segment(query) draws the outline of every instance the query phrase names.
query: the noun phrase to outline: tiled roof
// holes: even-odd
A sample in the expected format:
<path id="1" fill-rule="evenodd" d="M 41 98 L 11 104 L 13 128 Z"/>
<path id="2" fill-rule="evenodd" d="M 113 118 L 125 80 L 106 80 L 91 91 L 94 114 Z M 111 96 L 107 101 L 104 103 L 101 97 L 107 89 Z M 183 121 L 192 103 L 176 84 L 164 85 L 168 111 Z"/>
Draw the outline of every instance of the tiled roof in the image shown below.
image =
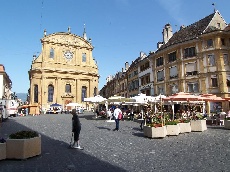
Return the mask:
<path id="1" fill-rule="evenodd" d="M 179 30 L 179 31 L 174 33 L 173 35 L 166 44 L 164 44 L 156 51 L 158 52 L 172 45 L 173 45 L 184 42 L 190 40 L 194 39 L 195 38 L 200 35 L 205 31 L 205 32 L 205 33 L 208 32 L 216 30 L 217 28 L 214 27 L 206 28 L 209 27 L 208 26 L 213 17 L 214 17 L 215 13 L 212 13 L 212 14 L 184 28 Z M 204 30 L 207 28 L 207 30 L 206 31 Z"/>
<path id="2" fill-rule="evenodd" d="M 130 69 L 132 69 L 134 66 L 135 68 L 135 66 L 138 62 L 140 59 L 140 57 L 139 57 L 135 59 L 136 60 L 132 62 L 129 68 Z"/>

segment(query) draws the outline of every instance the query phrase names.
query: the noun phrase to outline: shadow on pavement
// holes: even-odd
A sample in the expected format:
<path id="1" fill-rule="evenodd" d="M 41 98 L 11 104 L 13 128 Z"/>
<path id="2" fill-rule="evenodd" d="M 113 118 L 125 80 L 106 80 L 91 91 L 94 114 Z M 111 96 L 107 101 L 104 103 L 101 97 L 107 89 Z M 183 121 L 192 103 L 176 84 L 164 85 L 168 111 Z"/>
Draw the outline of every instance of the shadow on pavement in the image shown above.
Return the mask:
<path id="1" fill-rule="evenodd" d="M 207 126 L 207 128 L 218 129 L 225 130 L 229 130 L 223 127 L 225 126 Z"/>
<path id="2" fill-rule="evenodd" d="M 116 172 L 119 171 L 127 171 L 121 168 L 110 164 L 110 163 L 102 161 L 84 152 L 84 150 L 70 149 L 68 143 L 51 138 L 38 131 L 41 135 L 42 143 L 42 151 L 41 155 L 35 157 L 29 158 L 26 160 L 0 160 L 0 171 L 8 172 L 15 171 L 19 172 L 36 171 L 40 172 L 47 171 L 57 172 L 76 171 L 92 171 L 90 170 L 97 171 L 112 171 Z M 26 126 L 19 124 L 15 119 L 11 119 L 2 123 L 0 130 L 0 137 L 7 138 L 12 133 L 22 130 L 32 130 Z M 30 124 L 33 125 L 33 123 Z"/>
<path id="3" fill-rule="evenodd" d="M 104 129 L 110 131 L 111 131 L 111 129 L 107 127 L 96 127 L 99 129 Z"/>

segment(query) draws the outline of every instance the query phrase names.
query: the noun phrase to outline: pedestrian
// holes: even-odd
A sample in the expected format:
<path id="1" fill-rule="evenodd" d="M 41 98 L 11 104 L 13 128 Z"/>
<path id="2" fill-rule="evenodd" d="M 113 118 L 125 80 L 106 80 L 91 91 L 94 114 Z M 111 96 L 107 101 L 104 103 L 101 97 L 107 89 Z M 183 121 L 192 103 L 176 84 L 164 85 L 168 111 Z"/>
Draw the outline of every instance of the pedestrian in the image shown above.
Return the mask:
<path id="1" fill-rule="evenodd" d="M 107 114 L 107 118 L 109 118 L 109 120 L 112 120 L 112 113 L 110 109 L 108 109 Z"/>
<path id="2" fill-rule="evenodd" d="M 230 111 L 229 109 L 227 116 L 228 117 L 230 117 Z"/>
<path id="3" fill-rule="evenodd" d="M 130 120 L 134 121 L 134 113 L 133 109 L 131 109 L 130 114 Z"/>
<path id="4" fill-rule="evenodd" d="M 118 108 L 120 107 L 116 106 L 116 109 L 115 109 L 113 114 L 115 119 L 116 127 L 116 128 L 112 130 L 115 131 L 117 130 L 118 132 L 119 128 L 119 123 L 120 119 L 118 117 L 120 112 L 121 113 L 123 112 Z"/>
<path id="5" fill-rule="evenodd" d="M 79 141 L 79 137 L 81 129 L 81 124 L 79 119 L 79 115 L 78 117 L 76 109 L 72 109 L 72 112 L 71 112 L 73 116 L 72 119 L 72 131 L 74 134 L 74 143 L 70 146 L 73 148 L 79 149 L 83 149 L 84 148 L 80 147 Z"/>

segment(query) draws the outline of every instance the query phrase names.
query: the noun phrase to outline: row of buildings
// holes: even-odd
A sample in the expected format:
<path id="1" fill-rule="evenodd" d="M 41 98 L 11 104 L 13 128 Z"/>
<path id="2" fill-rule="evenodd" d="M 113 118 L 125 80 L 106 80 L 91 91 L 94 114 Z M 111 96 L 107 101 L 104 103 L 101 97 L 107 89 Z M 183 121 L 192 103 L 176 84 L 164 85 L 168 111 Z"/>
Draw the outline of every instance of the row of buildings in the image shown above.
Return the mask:
<path id="1" fill-rule="evenodd" d="M 229 97 L 230 91 L 230 61 L 229 57 L 230 47 L 230 26 L 225 21 L 220 12 L 215 10 L 213 13 L 198 21 L 188 26 L 181 26 L 179 30 L 174 33 L 170 24 L 166 24 L 162 33 L 163 41 L 157 43 L 157 50 L 146 55 L 145 53 L 141 52 L 139 57 L 134 60 L 130 65 L 127 61 L 124 68 L 113 76 L 107 77 L 106 85 L 100 90 L 100 95 L 107 98 L 113 95 L 120 95 L 126 97 L 132 97 L 138 95 L 139 93 L 143 93 L 149 96 L 161 95 L 171 95 L 178 92 L 188 92 L 194 94 L 214 94 L 223 97 Z M 228 110 L 229 106 L 228 103 L 224 103 L 224 108 Z"/>

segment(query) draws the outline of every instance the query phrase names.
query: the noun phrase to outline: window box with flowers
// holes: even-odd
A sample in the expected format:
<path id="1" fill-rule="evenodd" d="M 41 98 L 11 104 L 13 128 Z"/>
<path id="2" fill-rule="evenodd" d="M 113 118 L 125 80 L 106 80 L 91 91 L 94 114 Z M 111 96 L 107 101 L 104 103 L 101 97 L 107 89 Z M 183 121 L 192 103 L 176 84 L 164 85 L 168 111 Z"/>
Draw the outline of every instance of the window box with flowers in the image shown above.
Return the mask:
<path id="1" fill-rule="evenodd" d="M 6 159 L 6 143 L 5 139 L 1 138 L 0 139 L 0 160 L 2 160 Z"/>
<path id="2" fill-rule="evenodd" d="M 151 119 L 149 123 L 147 123 L 144 127 L 143 126 L 144 136 L 151 138 L 164 138 L 167 134 L 166 126 L 164 126 L 163 127 L 162 116 L 158 114 L 154 114 L 152 115 L 151 115 L 150 119 Z"/>
<path id="3" fill-rule="evenodd" d="M 166 121 L 165 123 L 167 131 L 167 135 L 179 135 L 180 131 L 180 127 L 178 123 L 179 122 L 175 120 L 173 121 Z"/>
<path id="4" fill-rule="evenodd" d="M 202 132 L 206 130 L 207 130 L 206 119 L 205 120 L 202 114 L 195 114 L 197 115 L 193 116 L 191 122 L 190 120 L 191 124 L 191 131 L 195 131 Z"/>
<path id="5" fill-rule="evenodd" d="M 31 157 L 36 156 L 41 154 L 41 135 L 34 131 L 20 131 L 16 133 L 10 135 L 8 139 L 6 139 L 6 158 L 9 159 L 26 159 Z"/>
<path id="6" fill-rule="evenodd" d="M 180 123 L 178 123 L 180 127 L 180 133 L 187 133 L 191 132 L 191 124 L 189 119 L 181 119 L 177 121 Z"/>
<path id="7" fill-rule="evenodd" d="M 230 117 L 226 117 L 224 121 L 224 128 L 229 129 L 230 129 Z"/>

